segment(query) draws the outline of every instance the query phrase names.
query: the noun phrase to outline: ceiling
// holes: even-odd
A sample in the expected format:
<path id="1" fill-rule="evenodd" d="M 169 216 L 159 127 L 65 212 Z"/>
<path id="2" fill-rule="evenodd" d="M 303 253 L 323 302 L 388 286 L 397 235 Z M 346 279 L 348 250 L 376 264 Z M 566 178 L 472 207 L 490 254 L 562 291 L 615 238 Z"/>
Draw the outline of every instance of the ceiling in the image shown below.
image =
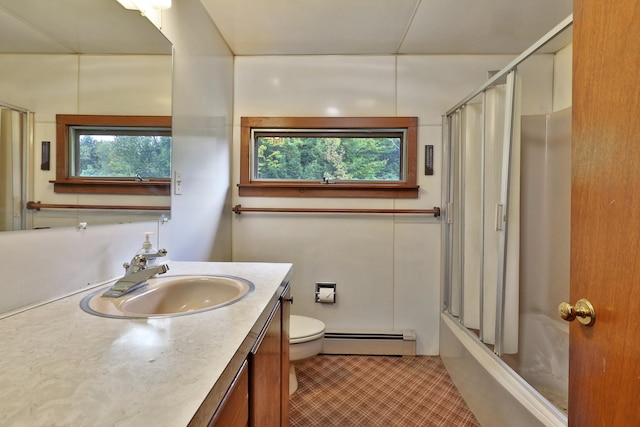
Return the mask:
<path id="1" fill-rule="evenodd" d="M 171 54 L 172 48 L 167 39 L 144 17 L 139 12 L 124 9 L 116 0 L 0 0 L 0 53 L 82 53 L 105 54 L 109 53 L 124 54 Z"/>
<path id="2" fill-rule="evenodd" d="M 200 0 L 235 55 L 299 55 L 446 54 L 519 54 L 572 12 L 572 0 L 307 0 Z M 170 53 L 171 49 L 166 40 L 148 20 L 135 11 L 125 10 L 114 0 L 0 0 L 0 52 L 29 53 Z"/>
<path id="3" fill-rule="evenodd" d="M 572 0 L 316 0 L 201 0 L 235 55 L 359 54 L 516 54 L 520 53 L 572 13 Z"/>

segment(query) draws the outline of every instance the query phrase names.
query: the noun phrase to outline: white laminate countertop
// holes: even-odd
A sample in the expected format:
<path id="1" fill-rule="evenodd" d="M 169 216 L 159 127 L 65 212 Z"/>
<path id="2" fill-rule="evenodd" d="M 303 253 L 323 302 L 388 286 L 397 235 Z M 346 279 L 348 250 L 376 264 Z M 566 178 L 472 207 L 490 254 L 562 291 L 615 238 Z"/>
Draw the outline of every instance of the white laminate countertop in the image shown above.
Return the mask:
<path id="1" fill-rule="evenodd" d="M 0 427 L 69 426 L 113 427 L 136 426 L 157 426 L 178 427 L 187 425 L 278 290 L 283 281 L 287 280 L 293 265 L 274 263 L 210 263 L 169 261 L 170 270 L 164 275 L 195 274 L 219 274 L 241 277 L 254 283 L 255 289 L 250 295 L 230 306 L 186 316 L 151 319 L 111 319 L 91 315 L 81 310 L 79 304 L 83 297 L 99 287 L 95 287 L 0 319 Z"/>

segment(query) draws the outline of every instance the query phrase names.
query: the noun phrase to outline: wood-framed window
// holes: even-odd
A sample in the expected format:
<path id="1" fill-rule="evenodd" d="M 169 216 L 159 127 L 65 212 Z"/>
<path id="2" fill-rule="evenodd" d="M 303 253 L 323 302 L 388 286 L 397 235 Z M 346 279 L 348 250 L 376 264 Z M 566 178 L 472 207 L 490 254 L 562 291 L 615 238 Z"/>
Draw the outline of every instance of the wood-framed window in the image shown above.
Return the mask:
<path id="1" fill-rule="evenodd" d="M 239 196 L 311 197 L 418 198 L 417 171 L 417 135 L 418 119 L 414 117 L 241 117 L 240 173 Z"/>
<path id="2" fill-rule="evenodd" d="M 54 192 L 60 193 L 111 194 L 170 195 L 171 175 L 171 116 L 69 115 L 56 115 L 56 179 L 50 182 L 54 184 Z"/>

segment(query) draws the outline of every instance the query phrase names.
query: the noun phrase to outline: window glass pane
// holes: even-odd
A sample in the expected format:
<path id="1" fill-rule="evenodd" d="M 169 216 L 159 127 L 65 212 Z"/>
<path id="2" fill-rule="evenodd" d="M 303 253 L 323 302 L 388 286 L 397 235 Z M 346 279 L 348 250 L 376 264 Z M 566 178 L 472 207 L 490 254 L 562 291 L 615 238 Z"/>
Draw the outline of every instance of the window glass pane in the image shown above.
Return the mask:
<path id="1" fill-rule="evenodd" d="M 73 165 L 72 172 L 74 177 L 160 179 L 169 179 L 171 174 L 171 136 L 169 130 L 158 128 L 132 128 L 92 129 L 88 127 L 74 127 L 72 131 L 73 144 L 72 153 Z"/>
<path id="2" fill-rule="evenodd" d="M 396 182 L 404 180 L 403 163 L 403 131 L 357 132 L 356 133 L 342 132 L 333 133 L 323 132 L 313 133 L 277 132 L 254 132 L 253 175 L 255 180 L 344 181 L 385 181 Z"/>

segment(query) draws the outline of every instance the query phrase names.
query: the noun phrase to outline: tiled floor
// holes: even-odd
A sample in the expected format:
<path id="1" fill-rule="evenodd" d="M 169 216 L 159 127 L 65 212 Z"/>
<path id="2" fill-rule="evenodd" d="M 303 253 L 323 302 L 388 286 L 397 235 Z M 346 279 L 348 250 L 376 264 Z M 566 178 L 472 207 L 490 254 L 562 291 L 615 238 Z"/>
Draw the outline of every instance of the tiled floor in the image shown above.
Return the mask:
<path id="1" fill-rule="evenodd" d="M 424 356 L 410 357 L 364 356 L 328 356 L 320 355 L 297 364 L 299 390 L 290 397 L 290 427 L 331 427 L 418 426 L 422 427 L 437 426 L 457 427 L 462 426 L 480 426 L 459 395 L 439 357 Z"/>

